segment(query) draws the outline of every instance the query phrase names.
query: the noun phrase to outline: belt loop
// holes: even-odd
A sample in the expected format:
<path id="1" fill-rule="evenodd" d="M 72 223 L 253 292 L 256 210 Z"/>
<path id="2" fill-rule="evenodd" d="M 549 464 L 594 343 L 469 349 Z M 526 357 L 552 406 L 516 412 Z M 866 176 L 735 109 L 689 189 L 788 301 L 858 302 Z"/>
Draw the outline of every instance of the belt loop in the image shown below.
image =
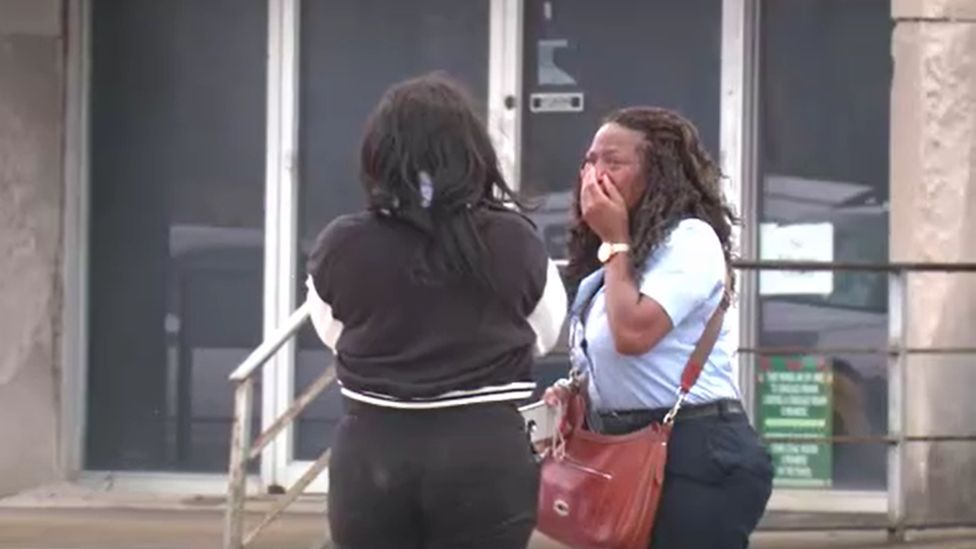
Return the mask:
<path id="1" fill-rule="evenodd" d="M 730 415 L 731 415 L 729 407 L 729 401 L 725 399 L 722 399 L 717 402 L 718 408 L 718 415 L 723 421 L 727 421 Z"/>

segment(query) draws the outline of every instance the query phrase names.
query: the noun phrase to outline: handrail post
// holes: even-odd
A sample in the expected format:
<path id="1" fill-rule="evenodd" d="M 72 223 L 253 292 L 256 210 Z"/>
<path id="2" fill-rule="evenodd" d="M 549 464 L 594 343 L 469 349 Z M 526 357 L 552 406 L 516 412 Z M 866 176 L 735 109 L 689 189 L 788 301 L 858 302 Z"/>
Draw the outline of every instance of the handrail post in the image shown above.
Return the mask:
<path id="1" fill-rule="evenodd" d="M 248 465 L 251 461 L 252 433 L 252 410 L 254 397 L 255 375 L 287 341 L 294 337 L 309 318 L 309 308 L 307 303 L 303 303 L 287 320 L 284 325 L 279 328 L 265 340 L 230 374 L 229 378 L 235 385 L 234 419 L 232 427 L 226 513 L 224 526 L 223 549 L 243 549 L 246 545 L 244 536 L 246 492 Z M 273 436 L 264 432 L 269 439 Z M 300 410 L 293 412 L 296 416 Z"/>
<path id="2" fill-rule="evenodd" d="M 905 445 L 905 402 L 908 337 L 907 315 L 908 303 L 908 271 L 899 270 L 888 273 L 888 338 L 891 351 L 888 356 L 888 431 L 892 441 L 888 448 L 887 494 L 888 504 L 888 537 L 891 542 L 903 542 L 905 538 L 905 523 L 906 519 L 904 475 Z"/>
<path id="3" fill-rule="evenodd" d="M 228 493 L 224 533 L 224 549 L 243 549 L 244 523 L 244 508 L 246 496 L 247 468 L 249 460 L 252 423 L 252 406 L 254 387 L 254 380 L 249 377 L 237 384 L 235 391 L 235 407 L 231 441 Z"/>

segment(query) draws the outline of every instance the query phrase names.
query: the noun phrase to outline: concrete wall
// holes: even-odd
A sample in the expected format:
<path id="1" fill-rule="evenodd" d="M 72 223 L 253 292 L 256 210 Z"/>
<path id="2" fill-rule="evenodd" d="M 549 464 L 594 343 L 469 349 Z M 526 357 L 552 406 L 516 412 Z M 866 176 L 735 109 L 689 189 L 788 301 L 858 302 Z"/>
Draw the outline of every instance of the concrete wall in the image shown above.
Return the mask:
<path id="1" fill-rule="evenodd" d="M 55 479 L 60 475 L 57 456 L 59 354 L 57 344 L 60 306 L 59 271 L 62 213 L 62 118 L 63 62 L 61 0 L 0 0 L 0 496 Z"/>
<path id="2" fill-rule="evenodd" d="M 891 256 L 893 260 L 952 262 L 976 262 L 976 31 L 976 3 L 972 0 L 893 0 L 892 9 L 896 24 L 893 41 L 894 79 L 892 92 L 891 217 Z M 914 356 L 908 362 L 907 397 L 907 432 L 911 435 L 976 433 L 976 397 L 976 356 Z M 914 443 L 908 448 L 908 510 L 910 519 L 976 519 L 976 444 L 967 442 Z M 909 287 L 909 345 L 933 347 L 976 346 L 976 275 L 914 275 Z"/>

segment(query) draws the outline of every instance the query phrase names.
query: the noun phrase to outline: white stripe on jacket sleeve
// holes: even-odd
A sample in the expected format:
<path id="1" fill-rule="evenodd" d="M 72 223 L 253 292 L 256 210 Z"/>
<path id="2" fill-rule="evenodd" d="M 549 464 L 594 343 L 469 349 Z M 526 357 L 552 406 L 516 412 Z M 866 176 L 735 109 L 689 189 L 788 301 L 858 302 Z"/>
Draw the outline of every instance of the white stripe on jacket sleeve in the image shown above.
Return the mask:
<path id="1" fill-rule="evenodd" d="M 527 319 L 536 335 L 535 356 L 542 356 L 548 353 L 555 346 L 562 328 L 567 312 L 567 295 L 559 272 L 555 262 L 550 259 L 548 262 L 545 286 L 541 297 L 534 310 Z"/>
<path id="2" fill-rule="evenodd" d="M 340 336 L 343 329 L 343 325 L 341 321 L 336 320 L 333 316 L 332 309 L 330 305 L 324 302 L 317 292 L 314 285 L 313 279 L 309 276 L 306 281 L 307 294 L 306 301 L 309 305 L 310 317 L 313 325 L 319 337 L 328 348 L 334 351 L 337 341 Z"/>

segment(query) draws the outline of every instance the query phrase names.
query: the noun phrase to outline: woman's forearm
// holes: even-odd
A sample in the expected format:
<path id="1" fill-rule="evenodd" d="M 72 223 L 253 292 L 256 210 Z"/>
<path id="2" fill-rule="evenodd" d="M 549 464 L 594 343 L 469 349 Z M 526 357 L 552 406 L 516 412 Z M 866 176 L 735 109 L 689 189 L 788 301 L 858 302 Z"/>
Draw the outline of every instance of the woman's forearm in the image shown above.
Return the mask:
<path id="1" fill-rule="evenodd" d="M 608 320 L 617 352 L 626 355 L 639 355 L 647 352 L 663 338 L 671 328 L 671 321 L 661 306 L 653 300 L 642 295 L 631 273 L 628 254 L 615 254 L 605 265 L 605 293 Z"/>

